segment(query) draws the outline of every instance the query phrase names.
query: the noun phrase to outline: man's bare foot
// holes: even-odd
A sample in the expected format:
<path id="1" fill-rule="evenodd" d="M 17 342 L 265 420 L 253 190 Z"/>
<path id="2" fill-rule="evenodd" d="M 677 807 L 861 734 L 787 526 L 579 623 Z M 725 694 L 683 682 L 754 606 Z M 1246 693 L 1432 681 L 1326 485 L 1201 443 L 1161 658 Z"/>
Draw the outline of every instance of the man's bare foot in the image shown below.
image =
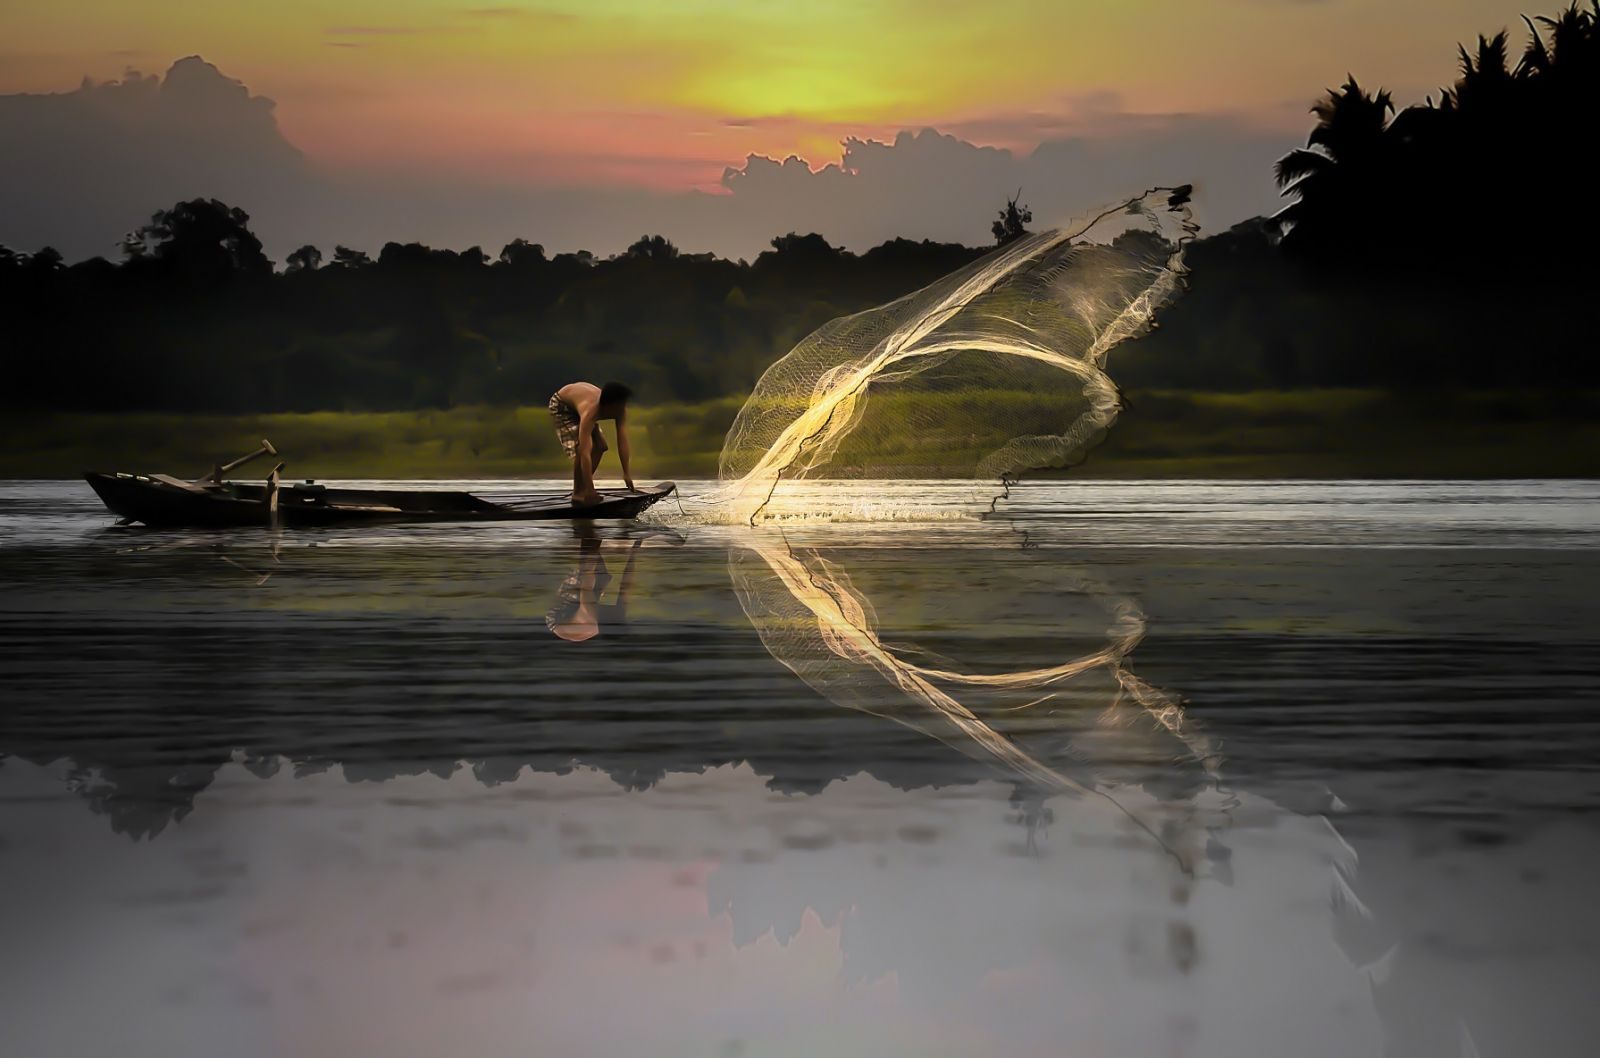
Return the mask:
<path id="1" fill-rule="evenodd" d="M 592 506 L 601 502 L 604 499 L 596 489 L 590 489 L 583 492 L 575 492 L 573 495 L 574 504 L 578 506 Z"/>

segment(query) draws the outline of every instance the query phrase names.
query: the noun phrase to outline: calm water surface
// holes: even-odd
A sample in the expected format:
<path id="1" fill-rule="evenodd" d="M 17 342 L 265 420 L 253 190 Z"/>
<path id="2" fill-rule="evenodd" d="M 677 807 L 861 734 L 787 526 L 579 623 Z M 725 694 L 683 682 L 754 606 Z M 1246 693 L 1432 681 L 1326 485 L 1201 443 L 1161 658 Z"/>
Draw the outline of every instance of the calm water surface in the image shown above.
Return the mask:
<path id="1" fill-rule="evenodd" d="M 668 518 L 651 526 L 528 525 L 227 533 L 118 531 L 85 485 L 70 482 L 0 483 L 0 1047 L 5 1055 L 918 1055 L 1114 1056 L 1591 1055 L 1599 1031 L 1600 917 L 1591 904 L 1600 854 L 1600 483 L 1071 483 L 1022 486 L 987 520 L 956 519 L 967 494 L 879 482 L 851 485 L 852 521 L 751 530 Z M 912 505 L 928 520 L 886 519 Z"/>

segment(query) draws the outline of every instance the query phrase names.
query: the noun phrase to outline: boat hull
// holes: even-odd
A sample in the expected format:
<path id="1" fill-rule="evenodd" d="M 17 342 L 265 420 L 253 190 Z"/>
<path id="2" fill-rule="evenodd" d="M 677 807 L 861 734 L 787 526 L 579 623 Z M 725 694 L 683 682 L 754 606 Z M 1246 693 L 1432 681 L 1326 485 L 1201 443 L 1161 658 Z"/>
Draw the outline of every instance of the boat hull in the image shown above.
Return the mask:
<path id="1" fill-rule="evenodd" d="M 489 522 L 576 519 L 632 519 L 674 491 L 675 483 L 667 482 L 642 490 L 602 490 L 602 503 L 576 507 L 565 494 L 491 501 L 467 492 L 417 489 L 346 489 L 287 484 L 279 489 L 276 515 L 269 510 L 269 489 L 263 484 L 225 482 L 215 487 L 193 488 L 143 475 L 90 472 L 84 478 L 114 515 L 152 527 L 218 528 L 271 525 L 301 527 L 438 522 Z"/>

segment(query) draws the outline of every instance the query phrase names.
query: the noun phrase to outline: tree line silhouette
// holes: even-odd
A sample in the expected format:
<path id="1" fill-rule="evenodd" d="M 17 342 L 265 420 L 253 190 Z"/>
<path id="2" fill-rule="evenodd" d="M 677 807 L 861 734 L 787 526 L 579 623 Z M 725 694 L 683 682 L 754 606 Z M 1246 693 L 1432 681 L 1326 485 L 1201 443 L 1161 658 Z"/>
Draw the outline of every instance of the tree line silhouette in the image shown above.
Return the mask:
<path id="1" fill-rule="evenodd" d="M 1554 18 L 1525 19 L 1531 36 L 1519 61 L 1511 62 L 1507 32 L 1478 38 L 1475 52 L 1459 47 L 1459 79 L 1433 100 L 1397 112 L 1389 92 L 1366 93 L 1352 76 L 1343 87 L 1329 92 L 1312 110 L 1318 120 L 1305 148 L 1288 154 L 1276 166 L 1277 183 L 1296 200 L 1274 218 L 1286 251 L 1323 263 L 1349 265 L 1381 246 L 1391 264 L 1456 271 L 1480 268 L 1490 247 L 1502 261 L 1524 254 L 1570 254 L 1573 243 L 1591 244 L 1597 227 L 1592 204 L 1580 199 L 1593 185 L 1591 130 L 1600 96 L 1600 0 L 1592 0 L 1588 11 L 1572 6 Z"/>
<path id="2" fill-rule="evenodd" d="M 217 411 L 406 409 L 477 403 L 541 403 L 551 390 L 577 377 L 629 379 L 648 400 L 691 400 L 748 390 L 768 363 L 826 320 L 894 298 L 967 263 L 984 252 L 956 245 L 894 240 L 855 256 L 814 235 L 783 235 L 751 263 L 682 252 L 662 236 L 648 236 L 604 261 L 586 252 L 548 255 L 541 245 L 516 238 L 492 259 L 477 246 L 461 252 L 390 242 L 374 257 L 340 245 L 325 265 L 318 247 L 296 249 L 282 272 L 274 272 L 240 209 L 200 199 L 161 212 L 128 238 L 120 266 L 98 259 L 67 267 L 47 253 L 0 258 L 0 301 L 12 323 L 6 404 L 31 409 Z"/>
<path id="3" fill-rule="evenodd" d="M 812 234 L 783 234 L 752 262 L 682 252 L 661 235 L 647 235 L 610 259 L 583 252 L 548 255 L 541 245 L 518 237 L 492 257 L 478 246 L 459 252 L 391 241 L 375 257 L 345 246 L 296 248 L 277 272 L 240 208 L 200 198 L 159 212 L 124 240 L 120 264 L 97 258 L 69 266 L 49 247 L 25 256 L 0 247 L 0 307 L 6 318 L 4 406 L 14 410 L 269 411 L 387 409 L 534 403 L 573 377 L 629 379 L 646 401 L 689 401 L 747 392 L 765 367 L 821 322 L 896 298 L 980 257 L 988 249 L 897 239 L 856 255 Z M 1600 381 L 1592 355 L 1595 212 L 1588 132 L 1600 104 L 1600 0 L 1546 18 L 1526 20 L 1531 39 L 1515 62 L 1504 31 L 1460 50 L 1460 75 L 1438 98 L 1397 111 L 1387 91 L 1367 92 L 1352 78 L 1317 101 L 1309 142 L 1276 164 L 1287 207 L 1193 244 L 1191 288 L 1152 334 L 1116 354 L 1112 372 L 1129 387 L 1225 389 L 1382 385 L 1399 389 L 1568 387 Z M 1020 236 L 1032 219 L 1018 191 L 992 225 L 997 245 Z"/>

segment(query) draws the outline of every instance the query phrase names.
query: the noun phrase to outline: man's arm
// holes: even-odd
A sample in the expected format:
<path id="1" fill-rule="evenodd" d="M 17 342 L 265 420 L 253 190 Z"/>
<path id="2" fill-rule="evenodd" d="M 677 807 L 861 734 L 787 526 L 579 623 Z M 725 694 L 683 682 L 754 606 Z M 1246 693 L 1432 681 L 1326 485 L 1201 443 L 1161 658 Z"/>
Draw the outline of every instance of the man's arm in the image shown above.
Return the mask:
<path id="1" fill-rule="evenodd" d="M 615 610 L 618 620 L 626 621 L 627 616 L 626 610 L 634 579 L 637 554 L 643 542 L 642 539 L 635 538 L 629 550 L 628 555 L 614 600 Z"/>
<path id="2" fill-rule="evenodd" d="M 630 467 L 630 451 L 629 438 L 625 423 L 626 412 L 616 417 L 617 447 L 622 473 L 626 487 L 630 490 L 635 490 Z"/>

